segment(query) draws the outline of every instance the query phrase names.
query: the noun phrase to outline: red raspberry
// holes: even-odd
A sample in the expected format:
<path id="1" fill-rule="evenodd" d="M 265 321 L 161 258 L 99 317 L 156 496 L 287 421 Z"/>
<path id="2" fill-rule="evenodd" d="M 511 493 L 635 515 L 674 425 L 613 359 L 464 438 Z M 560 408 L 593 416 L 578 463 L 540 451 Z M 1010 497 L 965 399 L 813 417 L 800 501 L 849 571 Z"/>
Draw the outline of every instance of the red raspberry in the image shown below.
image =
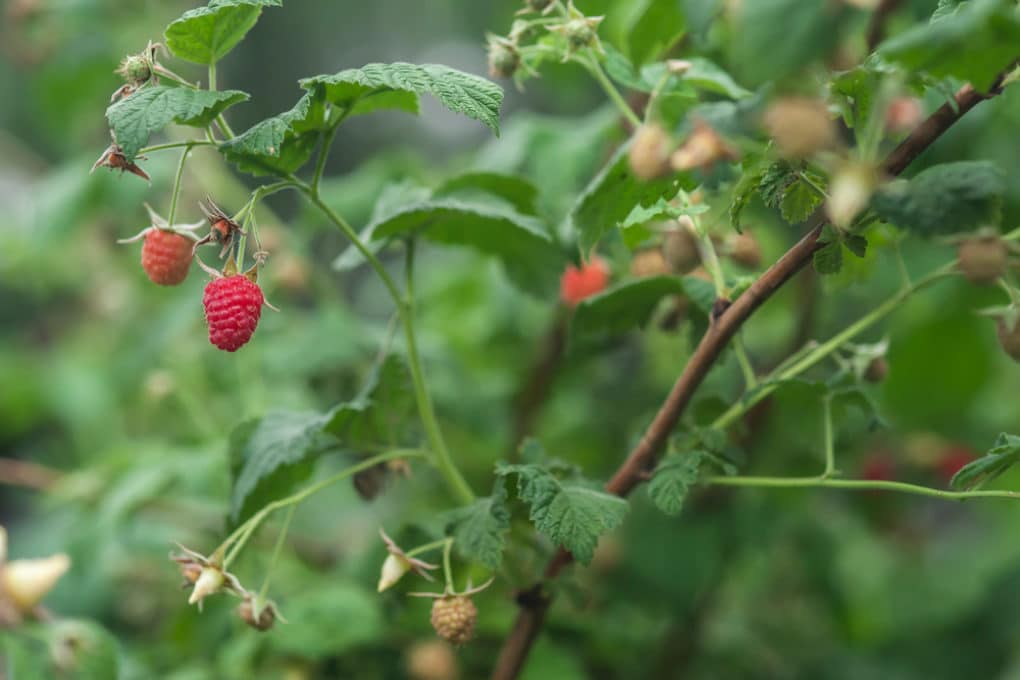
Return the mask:
<path id="1" fill-rule="evenodd" d="M 142 266 L 150 280 L 159 285 L 168 286 L 178 285 L 186 279 L 193 257 L 194 241 L 176 232 L 153 228 L 146 233 L 141 253 Z"/>
<path id="2" fill-rule="evenodd" d="M 461 595 L 447 595 L 434 601 L 431 614 L 431 623 L 436 632 L 443 638 L 456 645 L 464 644 L 472 638 L 478 613 L 475 605 L 468 597 Z"/>
<path id="3" fill-rule="evenodd" d="M 229 277 L 213 279 L 205 288 L 203 300 L 209 331 L 210 342 L 218 348 L 232 352 L 238 349 L 249 341 L 255 330 L 259 320 L 264 299 L 262 292 L 258 285 L 242 274 L 237 274 Z"/>
<path id="4" fill-rule="evenodd" d="M 607 264 L 601 259 L 596 257 L 579 268 L 569 265 L 564 272 L 561 278 L 560 294 L 562 300 L 570 306 L 574 306 L 583 300 L 604 290 L 608 284 L 609 276 L 609 270 Z"/>

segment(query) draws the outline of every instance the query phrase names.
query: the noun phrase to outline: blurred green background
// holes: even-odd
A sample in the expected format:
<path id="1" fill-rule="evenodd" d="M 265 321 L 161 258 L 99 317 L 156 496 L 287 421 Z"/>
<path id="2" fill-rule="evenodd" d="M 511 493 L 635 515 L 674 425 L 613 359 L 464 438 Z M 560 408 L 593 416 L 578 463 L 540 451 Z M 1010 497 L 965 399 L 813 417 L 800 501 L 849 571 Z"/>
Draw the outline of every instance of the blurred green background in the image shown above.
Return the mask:
<path id="1" fill-rule="evenodd" d="M 112 71 L 124 55 L 138 51 L 191 3 L 96 0 L 6 0 L 0 39 L 0 454 L 4 461 L 30 461 L 53 473 L 26 486 L 7 462 L 0 466 L 0 522 L 9 528 L 12 558 L 68 552 L 74 564 L 46 603 L 58 615 L 95 621 L 112 634 L 123 678 L 405 678 L 404 659 L 414 642 L 429 639 L 428 602 L 373 590 L 384 551 L 374 532 L 380 524 L 412 542 L 423 533 L 413 520 L 446 509 L 439 481 L 423 470 L 368 504 L 344 484 L 304 504 L 296 516 L 292 544 L 273 579 L 273 594 L 290 623 L 263 635 L 242 626 L 224 597 L 200 614 L 186 603 L 167 553 L 175 542 L 206 551 L 220 542 L 229 487 L 225 439 L 236 423 L 272 408 L 322 409 L 354 395 L 384 339 L 392 310 L 382 287 L 364 270 L 334 274 L 328 263 L 346 246 L 341 237 L 290 195 L 273 196 L 259 220 L 272 256 L 262 285 L 281 313 L 266 312 L 252 343 L 234 356 L 218 352 L 205 339 L 199 271 L 177 289 L 153 287 L 138 266 L 138 246 L 114 243 L 146 227 L 145 201 L 165 214 L 176 157 L 156 154 L 144 164 L 154 182 L 88 169 L 110 141 L 102 113 L 119 81 Z M 605 539 L 593 566 L 576 570 L 580 587 L 565 586 L 527 670 L 527 678 L 1020 678 L 1020 507 L 1006 500 L 957 504 L 883 494 L 708 490 L 677 519 L 661 516 L 638 490 L 623 529 Z M 599 90 L 574 67 L 553 65 L 521 93 L 508 83 L 502 137 L 426 102 L 419 119 L 392 112 L 363 117 L 342 126 L 323 189 L 327 201 L 358 228 L 367 222 L 377 196 L 395 181 L 433 184 L 463 168 L 477 167 L 524 174 L 539 187 L 543 216 L 555 225 L 623 133 Z M 939 465 L 954 449 L 983 453 L 999 432 L 1020 430 L 1019 368 L 997 349 L 993 323 L 974 314 L 1002 297 L 953 279 L 920 294 L 865 339 L 890 341 L 888 380 L 873 388 L 886 428 L 847 421 L 838 440 L 839 466 L 848 477 L 865 476 L 876 463 L 893 465 L 897 479 L 945 487 Z M 496 263 L 461 249 L 427 246 L 419 265 L 422 351 L 444 430 L 475 489 L 491 485 L 491 466 L 511 449 L 511 403 L 558 312 L 555 301 L 530 298 L 513 289 Z M 438 62 L 484 75 L 486 31 L 506 32 L 518 2 L 295 0 L 271 10 L 220 67 L 220 86 L 247 90 L 253 100 L 229 112 L 237 130 L 290 107 L 300 94 L 296 79 L 378 61 Z M 535 431 L 549 451 L 603 480 L 633 443 L 682 367 L 691 338 L 654 329 L 569 352 Z M 753 474 L 810 474 L 821 468 L 819 422 L 811 404 L 781 395 L 741 439 Z M 916 167 L 945 160 L 992 159 L 1016 178 L 1020 99 L 1016 89 L 968 114 Z M 828 337 L 894 291 L 898 275 L 891 253 L 879 247 L 865 262 L 826 282 L 809 336 Z M 496 586 L 480 598 L 479 639 L 455 655 L 463 678 L 484 677 L 515 612 L 510 588 L 530 582 L 542 551 L 517 547 Z M 209 195 L 233 213 L 254 185 L 204 149 L 195 150 L 184 182 L 180 219 L 197 221 L 197 201 Z M 782 357 L 805 297 L 795 282 L 749 323 L 745 336 L 751 355 L 762 368 Z M 725 63 L 725 33 L 706 29 L 720 2 L 682 2 L 693 44 Z M 730 357 L 699 391 L 695 420 L 736 396 L 739 372 Z M 798 236 L 761 205 L 752 205 L 756 231 L 770 263 Z M 588 14 L 607 13 L 603 34 L 611 43 L 643 0 L 580 2 Z M 950 247 L 911 241 L 906 248 L 911 271 L 919 274 L 951 256 Z M 268 529 L 238 569 L 255 581 L 276 535 Z M 912 2 L 893 18 L 892 30 L 929 15 L 935 2 Z M 618 278 L 626 274 L 628 253 L 614 242 L 607 249 Z M 1010 182 L 1006 227 L 1020 212 L 1020 187 Z M 181 75 L 199 80 L 201 71 L 167 59 Z M 46 656 L 42 643 L 8 648 Z M 322 461 L 323 471 L 344 466 L 339 456 Z M 1010 475 L 1002 486 L 1020 489 L 1020 476 Z"/>

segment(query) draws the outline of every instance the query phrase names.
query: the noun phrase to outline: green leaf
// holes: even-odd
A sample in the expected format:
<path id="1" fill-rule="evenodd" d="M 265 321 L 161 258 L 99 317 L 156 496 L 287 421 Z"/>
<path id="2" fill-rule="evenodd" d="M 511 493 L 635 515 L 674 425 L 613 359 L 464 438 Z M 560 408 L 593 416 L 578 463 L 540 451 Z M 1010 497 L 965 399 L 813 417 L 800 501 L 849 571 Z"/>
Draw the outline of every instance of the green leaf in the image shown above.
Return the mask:
<path id="1" fill-rule="evenodd" d="M 680 514 L 688 492 L 698 481 L 701 463 L 707 454 L 703 451 L 693 450 L 679 455 L 669 456 L 659 464 L 647 488 L 648 496 L 658 508 L 667 515 L 676 516 Z"/>
<path id="2" fill-rule="evenodd" d="M 764 170 L 757 166 L 757 162 L 747 163 L 743 168 L 741 175 L 732 190 L 732 195 L 728 213 L 731 226 L 739 232 L 742 232 L 740 220 L 743 211 L 758 190 L 762 180 Z"/>
<path id="3" fill-rule="evenodd" d="M 499 464 L 495 474 L 502 476 L 516 474 L 519 498 L 530 506 L 530 518 L 538 530 L 555 544 L 560 545 L 572 553 L 579 563 L 588 564 L 591 560 L 599 537 L 621 524 L 628 509 L 628 503 L 622 498 L 593 489 L 581 483 L 562 481 L 545 468 L 536 464 L 514 465 Z"/>
<path id="4" fill-rule="evenodd" d="M 120 663 L 117 639 L 101 625 L 90 620 L 66 619 L 53 623 L 48 630 L 51 649 L 71 650 L 60 656 L 63 661 L 60 676 L 81 680 L 103 680 L 119 677 Z"/>
<path id="5" fill-rule="evenodd" d="M 752 92 L 738 84 L 730 74 L 710 60 L 698 57 L 688 58 L 691 65 L 689 69 L 683 73 L 682 80 L 688 82 L 699 89 L 733 99 L 744 99 L 752 96 Z"/>
<path id="6" fill-rule="evenodd" d="M 314 587 L 296 589 L 287 599 L 285 609 L 288 625 L 277 625 L 265 641 L 275 655 L 314 660 L 334 657 L 371 644 L 384 634 L 383 600 L 374 593 L 349 582 L 334 578 L 311 581 Z"/>
<path id="7" fill-rule="evenodd" d="M 624 17 L 622 24 L 624 28 L 623 33 L 630 59 L 636 64 L 640 64 L 663 53 L 683 36 L 686 24 L 678 2 L 672 2 L 660 0 L 638 0 L 627 5 L 628 12 Z"/>
<path id="8" fill-rule="evenodd" d="M 412 421 L 415 405 L 411 375 L 403 358 L 395 354 L 389 354 L 369 373 L 361 390 L 355 398 L 331 409 L 323 426 L 323 431 L 335 437 L 348 449 L 377 449 L 383 446 L 406 443 L 409 439 L 404 432 Z"/>
<path id="9" fill-rule="evenodd" d="M 481 563 L 492 570 L 498 569 L 502 561 L 502 556 L 505 545 L 505 535 L 510 526 L 510 513 L 506 506 L 507 493 L 504 479 L 497 478 L 492 495 L 488 497 L 480 498 L 470 505 L 454 511 L 447 529 L 448 534 L 452 531 L 455 551 L 464 559 Z"/>
<path id="10" fill-rule="evenodd" d="M 231 519 L 234 524 L 240 524 L 266 504 L 283 496 L 310 476 L 319 447 L 322 428 L 328 421 L 328 416 L 313 412 L 274 411 L 260 418 L 242 423 L 230 434 L 229 453 L 232 480 Z"/>
<path id="11" fill-rule="evenodd" d="M 257 176 L 294 173 L 309 160 L 319 137 L 318 132 L 325 125 L 323 104 L 310 93 L 306 93 L 291 110 L 259 122 L 233 139 L 222 143 L 219 148 L 227 160 L 233 163 L 241 170 Z"/>
<path id="12" fill-rule="evenodd" d="M 651 206 L 662 198 L 669 199 L 674 197 L 680 188 L 693 189 L 694 185 L 688 180 L 682 180 L 678 177 L 668 177 L 646 182 L 635 177 L 631 172 L 627 156 L 629 143 L 620 147 L 606 165 L 584 190 L 571 212 L 570 217 L 582 251 L 588 252 L 609 232 L 624 220 L 636 206 Z"/>
<path id="13" fill-rule="evenodd" d="M 456 176 L 446 181 L 433 191 L 433 196 L 438 198 L 450 196 L 473 199 L 480 193 L 486 196 L 495 196 L 505 201 L 518 212 L 527 215 L 537 215 L 536 205 L 537 189 L 530 181 L 518 176 L 493 172 L 473 171 Z"/>
<path id="14" fill-rule="evenodd" d="M 910 180 L 899 180 L 885 186 L 873 196 L 872 206 L 881 218 L 902 228 L 917 232 L 924 237 L 966 231 L 998 222 L 1005 185 L 1005 174 L 993 163 L 985 161 L 967 161 L 937 165 L 920 173 Z"/>
<path id="15" fill-rule="evenodd" d="M 654 88 L 654 84 L 648 83 L 637 70 L 628 57 L 610 44 L 604 44 L 605 55 L 604 67 L 608 76 L 624 87 L 644 92 L 649 92 Z"/>
<path id="16" fill-rule="evenodd" d="M 843 264 L 843 247 L 840 241 L 836 240 L 828 244 L 813 254 L 813 265 L 818 274 L 825 275 L 837 274 L 842 268 Z"/>
<path id="17" fill-rule="evenodd" d="M 204 127 L 231 105 L 250 99 L 247 93 L 232 90 L 212 92 L 184 87 L 158 85 L 144 88 L 120 100 L 108 107 L 106 115 L 115 139 L 128 160 L 133 160 L 138 151 L 147 144 L 150 135 L 161 130 L 172 122 L 197 127 Z"/>
<path id="18" fill-rule="evenodd" d="M 497 204 L 472 203 L 448 198 L 433 200 L 404 208 L 380 222 L 374 222 L 367 228 L 374 240 L 419 233 L 426 238 L 440 243 L 468 246 L 484 253 L 498 257 L 512 280 L 523 290 L 543 297 L 554 287 L 562 265 L 562 257 L 543 227 L 535 218 L 523 215 Z"/>
<path id="19" fill-rule="evenodd" d="M 954 476 L 951 481 L 952 488 L 960 490 L 979 488 L 995 478 L 1020 461 L 1020 436 L 1005 433 L 1001 433 L 995 444 L 984 456 L 969 463 L 959 470 Z"/>
<path id="20" fill-rule="evenodd" d="M 282 0 L 213 0 L 208 6 L 189 10 L 168 26 L 165 32 L 166 45 L 176 57 L 199 64 L 214 64 L 233 49 L 256 23 L 264 6 L 282 6 Z"/>
<path id="21" fill-rule="evenodd" d="M 737 11 L 732 52 L 733 61 L 739 69 L 738 73 L 754 84 L 772 80 L 780 80 L 800 70 L 813 61 L 829 53 L 838 43 L 839 10 L 826 0 L 754 0 L 742 3 Z"/>
<path id="22" fill-rule="evenodd" d="M 683 278 L 672 276 L 655 276 L 629 280 L 584 300 L 578 304 L 571 322 L 571 336 L 575 338 L 599 335 L 615 335 L 647 324 L 661 299 L 670 295 L 682 295 L 686 294 Z"/>
<path id="23" fill-rule="evenodd" d="M 822 202 L 822 198 L 812 184 L 819 186 L 826 184 L 824 178 L 806 168 L 796 166 L 786 161 L 777 161 L 769 166 L 762 172 L 759 187 L 763 201 L 767 207 L 779 209 L 783 219 L 793 224 L 798 224 L 807 219 Z"/>
<path id="24" fill-rule="evenodd" d="M 361 114 L 380 109 L 395 108 L 414 113 L 418 112 L 418 95 L 431 94 L 450 110 L 482 122 L 499 135 L 499 115 L 504 93 L 499 86 L 483 78 L 440 65 L 433 64 L 417 65 L 399 62 L 390 64 L 372 63 L 357 69 L 348 69 L 333 75 L 320 75 L 300 80 L 301 86 L 307 89 L 324 88 L 325 97 L 329 102 L 349 110 L 350 114 Z"/>
<path id="25" fill-rule="evenodd" d="M 822 202 L 822 197 L 814 186 L 824 186 L 825 182 L 824 178 L 805 169 L 793 183 L 787 187 L 780 202 L 780 212 L 784 220 L 792 224 L 802 223 L 810 217 Z M 809 176 L 811 184 L 804 178 L 805 174 Z"/>
<path id="26" fill-rule="evenodd" d="M 918 25 L 889 39 L 881 45 L 878 52 L 882 57 L 916 71 L 925 71 L 937 77 L 952 76 L 971 83 L 978 91 L 985 92 L 991 87 L 997 77 L 1017 56 L 1017 46 L 1020 41 L 1020 19 L 1015 0 L 970 0 L 949 16 L 939 13 L 939 17 L 927 24 Z"/>
<path id="27" fill-rule="evenodd" d="M 844 244 L 853 254 L 859 258 L 863 258 L 866 256 L 868 244 L 867 238 L 859 234 L 849 234 L 844 240 Z"/>

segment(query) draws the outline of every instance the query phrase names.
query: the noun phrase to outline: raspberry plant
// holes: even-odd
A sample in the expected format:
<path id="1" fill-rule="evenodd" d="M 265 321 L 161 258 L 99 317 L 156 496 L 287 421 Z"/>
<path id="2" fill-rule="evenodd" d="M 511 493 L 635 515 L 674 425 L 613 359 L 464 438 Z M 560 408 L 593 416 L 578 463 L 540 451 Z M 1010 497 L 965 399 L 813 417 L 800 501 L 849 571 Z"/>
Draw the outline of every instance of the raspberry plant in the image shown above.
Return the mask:
<path id="1" fill-rule="evenodd" d="M 213 361 L 240 374 L 239 393 L 261 392 L 263 408 L 206 421 L 201 403 L 179 396 L 185 410 L 227 454 L 226 520 L 214 536 L 181 532 L 171 557 L 189 594 L 178 602 L 216 611 L 217 601 L 234 597 L 234 625 L 259 638 L 235 653 L 254 669 L 262 657 L 300 659 L 309 677 L 328 677 L 340 667 L 393 675 L 392 654 L 358 657 L 358 645 L 398 646 L 414 677 L 472 677 L 517 678 L 525 671 L 537 639 L 573 647 L 566 667 L 607 677 L 719 676 L 717 653 L 699 649 L 704 615 L 727 585 L 698 566 L 703 547 L 722 573 L 731 549 L 697 538 L 698 528 L 741 515 L 747 523 L 724 542 L 769 552 L 768 540 L 754 536 L 759 496 L 800 489 L 857 491 L 871 505 L 840 514 L 855 523 L 898 495 L 937 502 L 1020 498 L 1012 468 L 1020 459 L 1016 409 L 1004 407 L 967 432 L 1002 431 L 992 442 L 940 443 L 906 461 L 889 454 L 939 422 L 886 422 L 890 392 L 905 373 L 967 373 L 969 364 L 920 365 L 897 348 L 898 319 L 922 301 L 968 295 L 965 324 L 1001 344 L 994 360 L 1007 367 L 1020 355 L 1017 202 L 1007 174 L 992 159 L 937 155 L 944 135 L 974 116 L 1002 116 L 1018 72 L 1020 11 L 1013 0 L 940 1 L 926 14 L 888 1 L 765 0 L 726 3 L 630 2 L 523 1 L 508 23 L 476 38 L 487 50 L 489 75 L 523 91 L 554 77 L 589 78 L 606 105 L 589 116 L 558 123 L 518 112 L 501 121 L 504 88 L 485 78 L 440 64 L 375 63 L 297 79 L 299 94 L 289 109 L 236 131 L 231 123 L 250 94 L 220 87 L 217 67 L 261 20 L 288 12 L 281 0 L 214 0 L 171 21 L 161 40 L 123 58 L 106 116 L 111 140 L 94 165 L 152 183 L 148 224 L 139 235 L 143 273 L 156 285 L 186 287 L 193 257 L 209 279 L 189 309 L 206 320 Z M 353 316 L 345 322 L 370 328 L 372 357 L 358 384 L 332 385 L 302 410 L 256 385 L 259 371 L 244 359 L 299 315 L 300 298 L 263 315 L 268 299 L 308 283 L 304 267 L 280 277 L 299 229 L 329 223 L 347 244 L 329 259 L 341 276 L 372 276 L 387 296 L 388 324 Z M 351 120 L 384 111 L 417 114 L 425 97 L 505 138 L 426 185 L 409 176 L 373 187 L 371 215 L 355 228 L 327 172 L 335 141 Z M 115 677 L 116 647 L 100 627 L 51 620 L 39 602 L 68 568 L 66 556 L 0 565 L 0 623 L 17 633 L 39 621 L 53 647 L 44 662 L 25 661 L 32 643 L 10 637 L 14 667 Z M 401 501 L 371 517 L 373 547 L 352 541 L 349 551 L 366 556 L 349 587 L 297 564 L 304 538 L 290 529 L 307 500 L 328 507 L 339 484 L 350 480 L 364 502 Z M 499 275 L 476 275 L 450 309 L 416 289 L 416 278 L 460 275 L 483 259 L 499 262 Z M 193 169 L 201 161 L 232 169 L 251 186 L 239 202 Z M 797 278 L 807 283 L 801 299 L 759 325 L 757 311 Z M 457 375 L 436 359 L 441 345 L 478 356 L 471 373 Z M 166 153 L 178 159 L 168 191 L 147 165 Z M 646 653 L 636 665 L 600 651 L 609 640 Z M 443 246 L 461 246 L 472 254 L 454 267 L 435 266 Z M 501 319 L 502 339 L 474 321 L 472 303 Z M 279 218 L 287 191 L 302 204 L 293 218 Z M 652 380 L 636 381 L 635 361 L 654 365 Z M 202 202 L 181 200 L 189 183 L 202 187 Z M 337 341 L 326 335 L 303 345 L 305 353 Z M 334 628 L 348 624 L 357 632 L 337 643 Z M 433 598 L 430 613 L 402 594 Z M 688 644 L 704 665 L 675 655 Z M 797 658 L 798 673 L 813 674 L 812 660 Z M 457 650 L 421 635 L 427 626 Z M 198 82 L 184 77 L 196 64 L 206 71 Z M 384 631 L 380 601 L 395 612 Z M 287 367 L 302 363 L 302 349 L 287 354 Z M 284 233 L 259 228 L 268 221 L 287 225 Z M 558 390 L 584 395 L 558 404 Z M 736 675 L 783 675 L 756 668 Z M 305 578 L 316 587 L 295 597 Z M 614 455 L 586 456 L 588 446 Z"/>

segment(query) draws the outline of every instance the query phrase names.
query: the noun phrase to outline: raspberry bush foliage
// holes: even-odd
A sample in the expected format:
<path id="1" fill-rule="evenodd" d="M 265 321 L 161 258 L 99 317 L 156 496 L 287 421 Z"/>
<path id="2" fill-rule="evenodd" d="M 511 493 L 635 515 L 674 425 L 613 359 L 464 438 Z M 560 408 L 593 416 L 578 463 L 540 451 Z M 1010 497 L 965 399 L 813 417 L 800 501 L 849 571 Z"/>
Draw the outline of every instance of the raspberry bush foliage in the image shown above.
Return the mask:
<path id="1" fill-rule="evenodd" d="M 1017 134 L 1020 10 L 1015 0 L 615 0 L 381 3 L 213 0 L 207 5 L 78 3 L 73 11 L 46 0 L 8 2 L 3 38 L 13 134 L 0 136 L 0 188 L 11 204 L 1 230 L 0 455 L 0 678 L 448 678 L 1009 677 L 1018 666 L 1013 600 L 1020 591 L 1020 406 L 1020 200 Z"/>

